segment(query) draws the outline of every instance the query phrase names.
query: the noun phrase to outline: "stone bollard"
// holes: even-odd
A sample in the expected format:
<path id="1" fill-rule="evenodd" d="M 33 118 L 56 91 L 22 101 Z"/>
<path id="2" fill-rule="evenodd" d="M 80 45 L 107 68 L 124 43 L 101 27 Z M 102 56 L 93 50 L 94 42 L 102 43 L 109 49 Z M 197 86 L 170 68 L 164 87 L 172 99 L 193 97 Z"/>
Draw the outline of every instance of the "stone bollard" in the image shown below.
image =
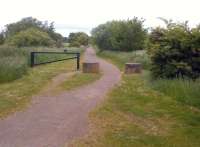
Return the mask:
<path id="1" fill-rule="evenodd" d="M 126 63 L 125 66 L 125 74 L 139 73 L 143 72 L 142 71 L 142 65 L 139 63 Z"/>
<path id="2" fill-rule="evenodd" d="M 99 63 L 97 62 L 84 62 L 83 65 L 83 73 L 99 73 Z"/>

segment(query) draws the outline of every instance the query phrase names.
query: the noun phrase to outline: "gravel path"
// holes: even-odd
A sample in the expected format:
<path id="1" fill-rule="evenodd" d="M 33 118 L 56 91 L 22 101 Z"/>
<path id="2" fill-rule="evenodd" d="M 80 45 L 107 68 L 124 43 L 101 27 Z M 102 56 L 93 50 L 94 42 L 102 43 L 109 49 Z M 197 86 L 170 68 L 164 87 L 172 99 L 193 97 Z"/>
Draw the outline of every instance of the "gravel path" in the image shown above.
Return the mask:
<path id="1" fill-rule="evenodd" d="M 33 98 L 33 103 L 26 111 L 22 112 L 18 112 L 10 116 L 3 120 L 0 120 L 0 147 L 62 147 L 68 142 L 69 142 L 77 137 L 80 137 L 87 133 L 88 129 L 88 114 L 103 98 L 110 89 L 116 84 L 120 81 L 120 71 L 116 67 L 109 63 L 101 59 L 96 58 L 93 48 L 87 48 L 85 55 L 85 59 L 89 61 L 96 60 L 100 63 L 100 67 L 103 74 L 101 79 L 89 85 L 67 92 L 63 92 L 57 95 L 52 96 L 51 94 L 41 94 Z M 48 93 L 47 91 L 44 93 Z"/>

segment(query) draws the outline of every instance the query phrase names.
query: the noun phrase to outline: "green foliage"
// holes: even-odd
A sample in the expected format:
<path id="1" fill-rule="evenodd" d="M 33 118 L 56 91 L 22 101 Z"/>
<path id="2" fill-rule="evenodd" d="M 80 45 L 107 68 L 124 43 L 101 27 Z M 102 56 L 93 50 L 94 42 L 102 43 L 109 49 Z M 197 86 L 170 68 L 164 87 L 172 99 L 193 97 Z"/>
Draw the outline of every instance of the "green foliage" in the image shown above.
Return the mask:
<path id="1" fill-rule="evenodd" d="M 27 72 L 28 64 L 28 60 L 27 55 L 28 57 L 28 51 L 21 49 L 21 50 L 8 47 L 4 46 L 2 47 L 0 47 L 0 83 L 5 82 L 11 81 L 21 77 Z"/>
<path id="2" fill-rule="evenodd" d="M 43 32 L 35 28 L 30 28 L 23 31 L 22 31 L 18 33 L 15 35 L 14 35 L 8 39 L 7 38 L 7 43 L 11 45 L 19 47 L 26 46 L 51 46 L 55 43 L 54 42 L 49 36 L 46 32 Z"/>
<path id="3" fill-rule="evenodd" d="M 49 35 L 55 42 L 56 47 L 63 47 L 62 42 L 63 44 L 64 39 L 61 34 L 55 32 L 54 23 L 52 23 L 54 22 L 50 23 L 50 25 L 48 29 L 46 29 L 48 34 L 49 34 Z"/>
<path id="4" fill-rule="evenodd" d="M 5 40 L 4 32 L 1 32 L 0 35 L 0 45 L 4 44 Z"/>
<path id="5" fill-rule="evenodd" d="M 142 50 L 130 52 L 113 51 L 109 51 L 103 50 L 105 51 L 99 51 L 98 49 L 97 54 L 97 55 L 101 57 L 111 61 L 113 63 L 117 65 L 120 69 L 121 70 L 123 71 L 125 67 L 124 68 L 125 64 L 125 63 L 130 62 L 136 62 L 141 63 L 144 69 L 149 69 L 150 65 L 150 60 L 148 55 L 145 50 Z"/>
<path id="6" fill-rule="evenodd" d="M 1 83 L 0 86 L 0 118 L 7 116 L 7 115 L 23 109 L 26 108 L 27 105 L 31 103 L 31 100 L 32 96 L 38 94 L 42 89 L 52 78 L 61 73 L 69 72 L 74 70 L 76 66 L 76 62 L 72 60 L 68 61 L 63 61 L 36 67 L 37 68 L 31 68 L 28 70 L 26 75 L 19 79 L 8 83 Z M 0 79 L 2 78 L 1 76 Z"/>
<path id="7" fill-rule="evenodd" d="M 89 42 L 89 37 L 86 33 L 82 32 L 77 32 L 79 33 L 70 33 L 68 39 L 69 44 L 70 42 L 70 46 L 79 47 L 82 45 L 87 46 Z"/>
<path id="8" fill-rule="evenodd" d="M 30 28 L 35 28 L 43 30 L 47 30 L 48 29 L 48 25 L 46 24 L 44 24 L 40 21 L 36 19 L 31 17 L 26 17 L 28 18 L 23 18 L 23 19 L 15 23 L 13 23 L 6 25 L 6 30 L 5 32 L 6 38 L 15 35 L 20 32 Z"/>
<path id="9" fill-rule="evenodd" d="M 23 47 L 19 48 L 13 47 L 4 46 L 0 46 L 0 83 L 5 83 L 9 81 L 12 81 L 20 78 L 26 74 L 30 66 L 30 52 L 33 51 L 52 51 L 59 52 L 64 50 L 66 48 L 57 48 L 37 47 Z M 53 55 L 37 55 L 35 59 L 36 64 L 37 63 L 49 61 L 66 58 L 66 57 L 70 57 L 73 55 L 63 55 L 55 54 Z M 69 51 L 78 52 L 82 52 L 83 50 L 79 48 L 69 48 Z"/>
<path id="10" fill-rule="evenodd" d="M 146 36 L 146 31 L 143 27 L 143 24 L 144 20 L 141 20 L 137 18 L 133 18 L 135 19 L 124 21 L 115 21 L 107 22 L 106 24 L 102 24 L 92 30 L 92 37 L 94 42 L 100 49 L 105 50 L 110 50 L 125 51 L 129 51 L 145 49 L 144 48 Z"/>
<path id="11" fill-rule="evenodd" d="M 132 75 L 122 75 L 122 82 L 110 92 L 102 105 L 101 105 L 95 110 L 90 114 L 92 129 L 92 134 L 79 140 L 74 146 L 83 147 L 93 147 L 91 146 L 100 147 L 200 147 L 200 142 L 199 138 L 200 134 L 200 113 L 199 109 L 185 105 L 184 105 L 178 101 L 173 97 L 167 96 L 163 94 L 158 91 L 151 89 L 146 79 L 146 72 L 145 75 L 138 74 Z M 192 90 L 192 87 L 188 87 L 188 88 Z"/>
<path id="12" fill-rule="evenodd" d="M 13 23 L 6 25 L 6 28 L 4 33 L 2 34 L 4 35 L 6 40 L 12 39 L 14 37 L 20 33 L 26 31 L 30 29 L 32 29 L 42 32 L 46 33 L 54 42 L 54 43 L 57 47 L 61 47 L 62 45 L 63 39 L 62 35 L 59 34 L 55 32 L 54 25 L 54 24 L 52 21 L 50 24 L 46 21 L 47 22 L 43 22 L 31 17 L 26 17 L 28 18 L 23 18 L 23 19 L 15 23 Z M 30 36 L 26 35 L 28 36 L 26 37 L 31 37 L 31 34 Z M 39 45 L 41 44 L 37 44 L 37 46 Z M 21 41 L 23 42 L 24 40 Z M 20 43 L 22 44 L 24 43 Z"/>
<path id="13" fill-rule="evenodd" d="M 179 77 L 183 78 L 186 77 L 194 79 L 200 77 L 200 27 L 189 29 L 187 22 L 182 24 L 170 23 L 167 24 L 167 28 L 159 28 L 153 29 L 150 35 L 150 48 L 149 52 L 151 56 L 152 62 L 152 73 L 154 77 L 167 78 L 174 78 Z"/>
<path id="14" fill-rule="evenodd" d="M 154 88 L 154 89 L 159 91 L 167 95 L 176 99 L 176 100 L 188 105 L 193 106 L 200 108 L 200 81 L 198 80 L 194 82 L 195 81 L 187 80 L 175 79 L 171 80 L 167 79 L 161 79 L 153 81 L 150 85 Z"/>

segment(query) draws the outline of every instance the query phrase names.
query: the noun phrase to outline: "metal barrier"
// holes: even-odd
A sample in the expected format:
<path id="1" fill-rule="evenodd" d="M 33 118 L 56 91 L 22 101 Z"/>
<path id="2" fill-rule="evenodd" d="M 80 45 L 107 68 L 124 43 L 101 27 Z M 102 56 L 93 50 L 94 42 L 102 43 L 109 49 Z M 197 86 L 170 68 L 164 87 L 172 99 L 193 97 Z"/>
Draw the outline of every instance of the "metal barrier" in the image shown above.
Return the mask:
<path id="1" fill-rule="evenodd" d="M 80 53 L 74 52 L 31 52 L 31 67 L 33 67 L 37 65 L 45 64 L 55 62 L 67 60 L 74 59 L 78 60 L 77 61 L 77 70 L 79 70 L 80 66 Z M 35 62 L 35 58 L 37 54 L 62 54 L 75 55 L 72 57 L 61 59 L 60 59 L 49 61 L 37 63 Z"/>

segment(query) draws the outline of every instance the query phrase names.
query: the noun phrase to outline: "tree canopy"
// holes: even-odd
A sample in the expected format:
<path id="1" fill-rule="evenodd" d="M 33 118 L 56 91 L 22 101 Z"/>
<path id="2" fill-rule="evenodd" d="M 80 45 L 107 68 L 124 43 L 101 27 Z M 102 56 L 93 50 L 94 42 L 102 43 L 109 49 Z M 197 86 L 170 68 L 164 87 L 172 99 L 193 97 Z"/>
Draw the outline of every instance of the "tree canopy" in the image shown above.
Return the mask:
<path id="1" fill-rule="evenodd" d="M 78 47 L 82 45 L 86 46 L 87 44 L 88 46 L 89 41 L 89 37 L 86 33 L 82 32 L 79 32 L 75 33 L 70 33 L 68 39 L 69 44 L 70 42 L 70 46 L 74 46 Z"/>
<path id="2" fill-rule="evenodd" d="M 19 38 L 19 35 L 16 35 L 20 33 L 22 35 L 24 31 L 29 30 L 26 33 L 30 31 L 29 28 L 30 29 L 34 29 L 37 33 L 40 32 L 44 34 L 45 33 L 53 40 L 55 45 L 59 47 L 62 45 L 63 38 L 62 35 L 59 34 L 55 32 L 54 23 L 55 22 L 48 23 L 47 21 L 43 22 L 31 17 L 26 17 L 28 18 L 23 18 L 23 19 L 17 22 L 6 25 L 6 28 L 4 32 L 2 33 L 4 37 L 4 40 L 15 40 L 12 38 L 18 36 Z M 30 36 L 25 36 L 28 37 Z M 23 44 L 25 43 L 20 43 Z M 9 41 L 5 41 L 7 42 Z M 27 43 L 26 45 L 28 45 Z M 31 38 L 30 39 L 31 41 Z"/>
<path id="3" fill-rule="evenodd" d="M 147 30 L 145 28 L 144 30 L 143 24 L 144 20 L 143 19 L 139 19 L 135 17 L 134 19 L 123 21 L 113 21 L 102 24 L 92 30 L 92 37 L 94 42 L 100 49 L 105 50 L 128 51 L 139 50 L 140 50 L 144 48 L 146 35 Z"/>
<path id="4" fill-rule="evenodd" d="M 10 45 L 13 45 L 18 47 L 27 46 L 52 46 L 55 42 L 48 34 L 48 33 L 41 31 L 35 28 L 29 28 L 23 31 L 19 31 L 21 32 L 17 33 L 11 37 L 8 38 L 10 39 L 7 39 L 6 43 Z"/>

